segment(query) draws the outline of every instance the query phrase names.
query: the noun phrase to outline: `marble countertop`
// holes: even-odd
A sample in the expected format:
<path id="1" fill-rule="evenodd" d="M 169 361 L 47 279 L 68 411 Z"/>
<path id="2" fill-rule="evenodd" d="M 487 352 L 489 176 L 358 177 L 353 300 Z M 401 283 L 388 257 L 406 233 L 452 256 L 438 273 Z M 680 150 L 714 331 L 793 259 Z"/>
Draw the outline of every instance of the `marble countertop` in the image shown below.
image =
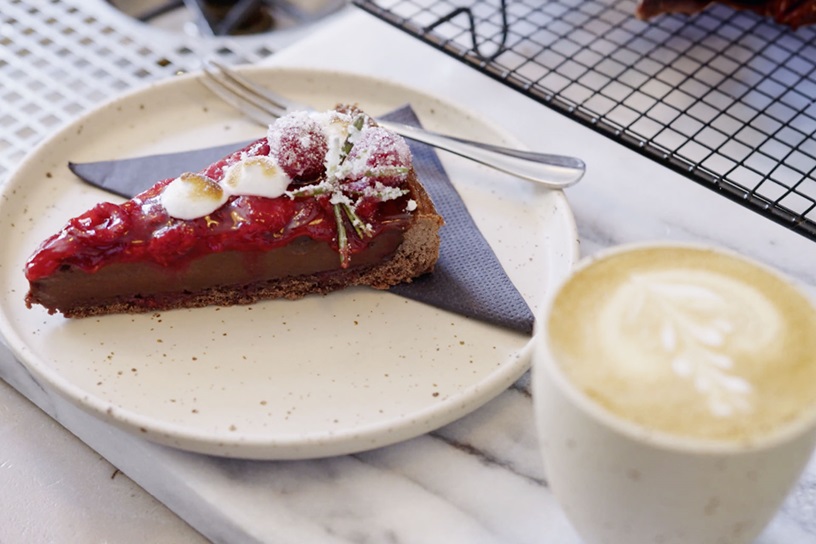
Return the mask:
<path id="1" fill-rule="evenodd" d="M 538 454 L 527 375 L 490 402 L 460 420 L 415 439 L 360 454 L 306 461 L 262 462 L 209 457 L 155 445 L 104 424 L 38 385 L 4 347 L 0 349 L 0 466 L 0 485 L 5 491 L 6 505 L 0 512 L 0 542 L 310 542 L 489 543 L 580 542 L 550 494 Z M 584 180 L 565 192 L 575 215 L 583 255 L 620 243 L 657 239 L 707 242 L 730 248 L 781 269 L 816 294 L 816 255 L 814 243 L 571 121 L 358 10 L 352 8 L 328 26 L 264 61 L 268 65 L 325 68 L 368 74 L 409 85 L 457 103 L 518 137 L 530 147 L 583 157 L 589 167 Z M 767 544 L 816 543 L 816 457 L 779 513 L 757 542 Z"/>

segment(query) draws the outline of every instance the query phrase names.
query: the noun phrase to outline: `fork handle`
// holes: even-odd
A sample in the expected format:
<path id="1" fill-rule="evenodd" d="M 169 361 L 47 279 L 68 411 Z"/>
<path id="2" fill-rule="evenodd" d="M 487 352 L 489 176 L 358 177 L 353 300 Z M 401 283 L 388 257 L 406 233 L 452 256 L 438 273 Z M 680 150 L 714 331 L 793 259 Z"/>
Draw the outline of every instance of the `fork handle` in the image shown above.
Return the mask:
<path id="1" fill-rule="evenodd" d="M 403 136 L 461 156 L 497 170 L 520 178 L 539 183 L 551 189 L 562 189 L 578 182 L 586 171 L 585 163 L 578 158 L 512 149 L 445 135 L 403 124 L 377 120 L 378 124 Z"/>

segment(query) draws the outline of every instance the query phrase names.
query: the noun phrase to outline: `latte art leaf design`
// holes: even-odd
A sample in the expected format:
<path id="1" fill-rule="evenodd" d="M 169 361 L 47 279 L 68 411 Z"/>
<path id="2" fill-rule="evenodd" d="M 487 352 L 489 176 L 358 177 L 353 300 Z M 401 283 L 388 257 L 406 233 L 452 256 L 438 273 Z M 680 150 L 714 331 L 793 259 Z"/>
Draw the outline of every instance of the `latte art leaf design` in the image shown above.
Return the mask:
<path id="1" fill-rule="evenodd" d="M 659 347 L 668 358 L 672 370 L 677 376 L 691 381 L 698 392 L 706 396 L 710 411 L 717 417 L 727 417 L 738 412 L 750 412 L 752 387 L 746 380 L 731 373 L 735 362 L 725 351 L 725 344 L 736 328 L 734 322 L 725 317 L 729 315 L 729 305 L 727 300 L 714 290 L 700 285 L 690 285 L 675 277 L 659 277 L 654 274 L 632 274 L 629 283 L 633 295 L 625 323 L 631 327 L 643 327 L 645 323 L 656 328 L 659 334 Z"/>

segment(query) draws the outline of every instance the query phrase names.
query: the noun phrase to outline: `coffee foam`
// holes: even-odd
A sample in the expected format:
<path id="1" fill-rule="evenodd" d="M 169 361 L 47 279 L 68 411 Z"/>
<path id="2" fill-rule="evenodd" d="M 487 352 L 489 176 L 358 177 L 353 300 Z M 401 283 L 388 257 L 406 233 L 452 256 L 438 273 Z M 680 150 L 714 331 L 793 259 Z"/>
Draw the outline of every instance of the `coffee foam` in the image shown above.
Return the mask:
<path id="1" fill-rule="evenodd" d="M 812 307 L 804 302 L 796 290 L 763 269 L 728 256 L 699 249 L 681 247 L 642 249 L 605 259 L 579 271 L 557 296 L 549 322 L 551 348 L 566 374 L 586 394 L 616 414 L 640 424 L 663 432 L 716 440 L 749 440 L 770 432 L 816 402 L 816 316 Z"/>

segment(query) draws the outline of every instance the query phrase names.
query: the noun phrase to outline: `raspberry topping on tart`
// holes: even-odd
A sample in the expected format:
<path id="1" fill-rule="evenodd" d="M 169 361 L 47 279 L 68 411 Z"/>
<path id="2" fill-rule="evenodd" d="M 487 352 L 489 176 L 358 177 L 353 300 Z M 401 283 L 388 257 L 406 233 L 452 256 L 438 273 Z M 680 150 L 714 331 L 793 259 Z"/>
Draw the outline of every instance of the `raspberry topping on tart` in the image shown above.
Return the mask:
<path id="1" fill-rule="evenodd" d="M 355 107 L 342 106 L 327 112 L 295 112 L 276 121 L 265 136 L 196 173 L 189 172 L 155 183 L 151 188 L 121 204 L 104 202 L 67 222 L 66 226 L 43 242 L 26 264 L 25 274 L 31 285 L 26 303 L 39 303 L 70 316 L 221 303 L 228 304 L 282 296 L 295 299 L 311 292 L 326 292 L 354 283 L 384 288 L 430 270 L 438 257 L 438 229 L 442 222 L 416 176 L 407 144 L 399 136 L 377 126 L 373 120 Z M 141 286 L 136 294 L 118 293 L 120 270 Z M 421 223 L 426 248 L 401 247 Z M 107 277 L 109 296 L 97 294 L 100 277 Z M 225 284 L 210 263 L 235 268 L 223 273 Z M 414 260 L 407 269 L 385 264 L 391 261 Z M 327 275 L 332 268 L 350 271 L 333 278 Z"/>

